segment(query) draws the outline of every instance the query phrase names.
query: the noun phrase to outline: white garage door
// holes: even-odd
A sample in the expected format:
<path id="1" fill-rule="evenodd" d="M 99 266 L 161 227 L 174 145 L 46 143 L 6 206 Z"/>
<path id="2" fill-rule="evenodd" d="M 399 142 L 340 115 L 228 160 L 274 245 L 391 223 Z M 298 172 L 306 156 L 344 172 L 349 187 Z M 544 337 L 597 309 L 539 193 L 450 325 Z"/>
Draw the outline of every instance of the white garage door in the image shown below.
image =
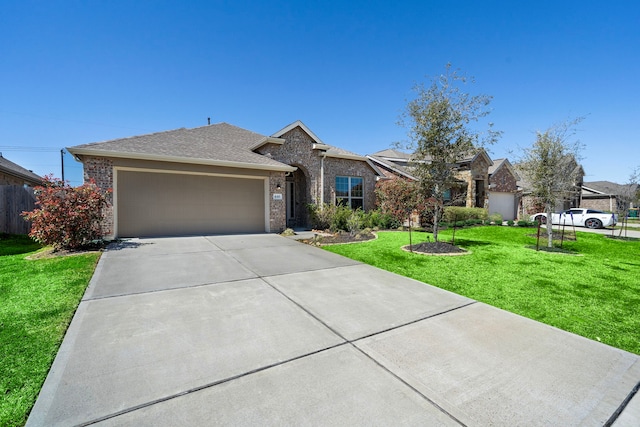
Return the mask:
<path id="1" fill-rule="evenodd" d="M 503 220 L 514 220 L 516 217 L 516 199 L 513 193 L 489 192 L 489 214 L 498 213 L 502 215 Z"/>
<path id="2" fill-rule="evenodd" d="M 117 233 L 119 237 L 136 237 L 234 233 L 246 233 L 265 232 L 265 180 L 259 179 L 182 174 L 118 170 L 117 175 L 117 185 L 115 199 L 117 214 Z"/>

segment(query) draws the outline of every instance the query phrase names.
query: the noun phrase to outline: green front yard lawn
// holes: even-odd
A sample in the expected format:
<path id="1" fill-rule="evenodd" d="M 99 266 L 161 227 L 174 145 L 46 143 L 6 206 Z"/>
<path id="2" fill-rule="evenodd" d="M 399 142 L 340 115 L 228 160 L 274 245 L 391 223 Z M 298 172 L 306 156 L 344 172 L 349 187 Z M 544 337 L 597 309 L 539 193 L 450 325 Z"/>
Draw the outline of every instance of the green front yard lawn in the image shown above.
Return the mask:
<path id="1" fill-rule="evenodd" d="M 0 426 L 19 426 L 24 424 L 41 388 L 73 315 L 93 272 L 99 257 L 99 253 L 33 260 L 26 260 L 26 256 L 41 248 L 27 237 L 0 235 L 0 350 Z"/>
<path id="2" fill-rule="evenodd" d="M 379 232 L 377 240 L 347 245 L 325 246 L 325 249 L 380 268 L 412 278 L 577 334 L 635 353 L 640 355 L 640 239 L 618 240 L 585 232 L 577 232 L 577 241 L 565 241 L 562 247 L 576 253 L 572 255 L 531 250 L 530 245 L 535 246 L 535 229 L 514 227 L 487 226 L 456 230 L 456 244 L 471 251 L 471 255 L 457 256 L 428 256 L 404 252 L 400 247 L 409 244 L 408 232 Z M 413 233 L 413 243 L 427 240 L 428 233 Z M 451 230 L 440 233 L 440 240 L 451 239 Z"/>

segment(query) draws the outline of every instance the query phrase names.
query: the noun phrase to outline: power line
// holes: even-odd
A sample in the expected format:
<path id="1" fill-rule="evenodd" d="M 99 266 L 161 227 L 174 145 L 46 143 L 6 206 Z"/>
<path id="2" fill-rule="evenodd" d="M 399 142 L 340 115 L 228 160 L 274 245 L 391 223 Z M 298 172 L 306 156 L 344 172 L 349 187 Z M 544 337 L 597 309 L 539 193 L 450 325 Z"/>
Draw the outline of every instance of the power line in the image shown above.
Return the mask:
<path id="1" fill-rule="evenodd" d="M 57 152 L 61 149 L 50 147 L 35 147 L 15 146 L 0 146 L 0 151 L 12 151 L 35 152 Z"/>
<path id="2" fill-rule="evenodd" d="M 123 126 L 97 122 L 72 119 L 30 113 L 11 111 L 0 109 L 0 113 L 16 115 L 30 117 L 40 119 L 73 123 L 85 125 L 95 126 L 106 127 L 117 129 L 123 129 L 132 130 L 138 132 L 152 132 L 152 130 L 148 130 L 143 128 L 137 127 Z"/>

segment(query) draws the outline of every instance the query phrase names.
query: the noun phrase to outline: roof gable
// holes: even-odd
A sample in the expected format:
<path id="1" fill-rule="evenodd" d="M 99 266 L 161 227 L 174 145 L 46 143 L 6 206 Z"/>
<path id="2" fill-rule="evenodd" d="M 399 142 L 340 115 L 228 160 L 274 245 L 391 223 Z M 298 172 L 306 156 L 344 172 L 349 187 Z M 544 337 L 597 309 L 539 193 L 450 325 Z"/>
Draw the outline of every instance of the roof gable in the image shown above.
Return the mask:
<path id="1" fill-rule="evenodd" d="M 488 172 L 489 176 L 490 176 L 497 172 L 502 168 L 507 168 L 516 180 L 516 181 L 520 180 L 520 176 L 515 169 L 508 159 L 504 158 L 493 160 L 491 166 L 489 166 Z"/>
<path id="2" fill-rule="evenodd" d="M 279 139 L 289 132 L 299 127 L 304 132 L 314 141 L 311 149 L 323 151 L 323 156 L 328 157 L 347 159 L 367 162 L 368 161 L 366 157 L 338 147 L 330 145 L 325 143 L 302 122 L 298 120 L 294 122 L 271 135 L 271 138 L 277 138 Z M 374 165 L 370 165 L 378 174 L 379 172 Z"/>
<path id="3" fill-rule="evenodd" d="M 298 120 L 286 126 L 280 130 L 270 136 L 275 138 L 279 138 L 290 131 L 298 127 L 299 127 L 317 143 L 324 144 L 324 142 L 318 137 L 317 137 L 302 121 Z"/>
<path id="4" fill-rule="evenodd" d="M 410 173 L 410 167 L 399 165 L 385 158 L 375 155 L 367 155 L 366 157 L 373 163 L 378 165 L 392 172 L 397 175 L 405 177 L 412 180 L 417 181 L 418 179 Z"/>

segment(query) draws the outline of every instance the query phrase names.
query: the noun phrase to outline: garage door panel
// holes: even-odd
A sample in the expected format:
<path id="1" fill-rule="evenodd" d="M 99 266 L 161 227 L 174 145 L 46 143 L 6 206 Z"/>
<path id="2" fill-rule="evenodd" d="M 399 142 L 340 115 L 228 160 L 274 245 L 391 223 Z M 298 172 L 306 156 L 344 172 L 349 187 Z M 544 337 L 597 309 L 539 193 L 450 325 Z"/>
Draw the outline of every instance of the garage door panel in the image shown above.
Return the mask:
<path id="1" fill-rule="evenodd" d="M 118 235 L 123 237 L 198 234 L 234 233 L 241 232 L 265 232 L 264 179 L 258 179 L 134 171 L 118 171 L 117 187 Z"/>
<path id="2" fill-rule="evenodd" d="M 516 199 L 513 193 L 489 192 L 489 214 L 496 213 L 502 214 L 503 220 L 514 220 L 516 216 Z"/>

